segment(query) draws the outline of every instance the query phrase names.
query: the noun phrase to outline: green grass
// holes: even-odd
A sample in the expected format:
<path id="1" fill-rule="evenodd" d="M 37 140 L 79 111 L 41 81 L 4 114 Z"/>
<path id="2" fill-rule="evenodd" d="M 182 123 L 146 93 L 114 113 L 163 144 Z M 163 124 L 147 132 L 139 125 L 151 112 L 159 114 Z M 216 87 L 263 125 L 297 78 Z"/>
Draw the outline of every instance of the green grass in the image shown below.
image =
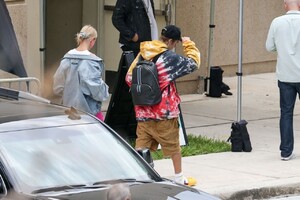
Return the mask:
<path id="1" fill-rule="evenodd" d="M 231 151 L 231 146 L 228 142 L 215 139 L 208 138 L 204 136 L 200 136 L 188 135 L 188 145 L 182 147 L 182 157 L 194 156 L 197 155 L 213 153 L 224 152 Z M 159 160 L 164 158 L 162 154 L 161 150 L 159 150 L 155 152 L 151 152 L 152 158 L 155 160 Z M 134 142 L 130 144 L 132 144 L 132 146 L 134 146 Z"/>

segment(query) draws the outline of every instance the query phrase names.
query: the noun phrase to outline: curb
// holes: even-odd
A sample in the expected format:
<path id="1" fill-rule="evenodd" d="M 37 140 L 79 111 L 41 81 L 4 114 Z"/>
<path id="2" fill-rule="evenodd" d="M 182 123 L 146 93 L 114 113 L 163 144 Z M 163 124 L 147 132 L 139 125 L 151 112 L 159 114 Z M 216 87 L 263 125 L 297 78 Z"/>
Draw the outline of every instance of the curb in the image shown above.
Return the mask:
<path id="1" fill-rule="evenodd" d="M 274 187 L 266 187 L 253 189 L 249 190 L 245 190 L 229 194 L 222 194 L 216 195 L 223 200 L 239 200 L 243 199 L 250 200 L 262 200 L 285 195 L 292 195 L 299 194 L 300 196 L 300 184 L 295 184 L 293 185 L 282 186 Z"/>

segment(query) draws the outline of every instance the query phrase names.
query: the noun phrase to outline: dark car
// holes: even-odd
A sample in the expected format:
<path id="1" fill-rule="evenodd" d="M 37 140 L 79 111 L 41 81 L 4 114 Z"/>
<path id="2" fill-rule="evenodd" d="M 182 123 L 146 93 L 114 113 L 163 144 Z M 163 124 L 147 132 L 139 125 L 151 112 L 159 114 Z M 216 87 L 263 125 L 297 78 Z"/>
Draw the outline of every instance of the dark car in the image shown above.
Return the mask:
<path id="1" fill-rule="evenodd" d="M 68 200 L 106 200 L 107 190 L 112 184 L 123 183 L 130 185 L 132 200 L 169 200 L 174 199 L 197 200 L 210 200 L 219 199 L 204 192 L 182 185 L 173 182 L 160 176 L 131 146 L 107 125 L 87 113 L 75 109 L 53 104 L 46 99 L 24 92 L 4 88 L 0 88 L 0 186 L 0 199 L 12 199 L 17 200 L 21 199 Z"/>

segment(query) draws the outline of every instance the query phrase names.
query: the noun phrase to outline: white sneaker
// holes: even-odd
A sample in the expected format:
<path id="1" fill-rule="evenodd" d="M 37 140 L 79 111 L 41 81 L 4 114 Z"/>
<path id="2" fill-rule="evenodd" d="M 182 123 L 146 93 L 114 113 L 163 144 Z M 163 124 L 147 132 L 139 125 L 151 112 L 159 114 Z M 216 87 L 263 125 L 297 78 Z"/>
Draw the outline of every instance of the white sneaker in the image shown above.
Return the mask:
<path id="1" fill-rule="evenodd" d="M 292 154 L 287 157 L 281 157 L 281 160 L 286 161 L 288 161 L 294 158 L 295 158 L 295 154 L 292 153 Z"/>
<path id="2" fill-rule="evenodd" d="M 196 179 L 191 177 L 186 178 L 186 177 L 182 175 L 183 176 L 175 176 L 174 181 L 177 183 L 189 186 L 195 186 L 197 183 Z"/>

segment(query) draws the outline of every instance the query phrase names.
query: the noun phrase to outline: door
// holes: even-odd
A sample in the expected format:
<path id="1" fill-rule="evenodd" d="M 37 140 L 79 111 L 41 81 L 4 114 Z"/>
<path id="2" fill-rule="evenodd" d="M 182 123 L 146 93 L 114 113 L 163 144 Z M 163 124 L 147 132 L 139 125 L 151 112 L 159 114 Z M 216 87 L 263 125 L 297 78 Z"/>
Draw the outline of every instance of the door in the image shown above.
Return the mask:
<path id="1" fill-rule="evenodd" d="M 82 24 L 82 0 L 46 0 L 46 15 L 45 38 L 45 67 L 43 95 L 44 96 L 51 99 L 52 98 L 52 85 L 53 81 L 52 79 L 53 75 L 58 67 L 62 57 L 63 57 L 66 52 L 75 47 L 76 47 L 75 34 L 80 31 Z"/>

